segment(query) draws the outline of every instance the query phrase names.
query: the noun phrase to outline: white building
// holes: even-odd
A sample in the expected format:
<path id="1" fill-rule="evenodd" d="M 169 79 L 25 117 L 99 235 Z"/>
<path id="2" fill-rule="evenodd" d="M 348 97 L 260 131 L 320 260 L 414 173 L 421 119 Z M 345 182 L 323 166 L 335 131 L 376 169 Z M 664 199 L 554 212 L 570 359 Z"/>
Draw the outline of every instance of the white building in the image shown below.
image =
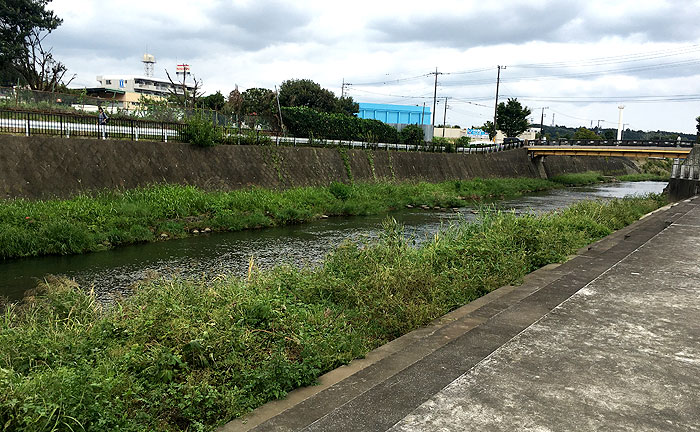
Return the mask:
<path id="1" fill-rule="evenodd" d="M 96 77 L 99 86 L 85 89 L 89 95 L 106 98 L 116 102 L 119 108 L 128 109 L 139 103 L 142 97 L 148 97 L 152 99 L 164 99 L 173 93 L 183 95 L 185 87 L 189 93 L 194 92 L 194 85 L 174 83 L 167 79 L 153 77 L 153 67 L 156 58 L 149 54 L 144 54 L 143 61 L 145 67 L 144 75 L 100 75 Z M 178 74 L 176 79 L 182 78 L 180 72 L 189 74 L 189 65 L 178 65 Z"/>
<path id="2" fill-rule="evenodd" d="M 166 97 L 173 93 L 182 94 L 184 90 L 182 84 L 175 83 L 175 85 L 168 80 L 152 77 L 128 75 L 103 75 L 96 78 L 99 83 L 98 89 L 105 89 L 106 91 L 115 90 L 120 90 L 129 93 L 135 93 L 141 95 L 146 95 Z M 186 85 L 188 92 L 194 91 L 194 87 L 191 85 Z"/>

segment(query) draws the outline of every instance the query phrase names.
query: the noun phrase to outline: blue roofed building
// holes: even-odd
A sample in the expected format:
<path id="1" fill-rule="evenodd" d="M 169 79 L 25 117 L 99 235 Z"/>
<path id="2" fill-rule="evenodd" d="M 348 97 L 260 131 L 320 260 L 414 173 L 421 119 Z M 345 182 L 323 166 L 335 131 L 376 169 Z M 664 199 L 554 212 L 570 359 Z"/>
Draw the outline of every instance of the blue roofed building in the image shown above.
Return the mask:
<path id="1" fill-rule="evenodd" d="M 375 119 L 390 124 L 408 124 L 431 125 L 431 115 L 429 107 L 406 105 L 402 105 L 380 104 L 359 102 L 359 111 L 356 117 L 367 119 Z"/>

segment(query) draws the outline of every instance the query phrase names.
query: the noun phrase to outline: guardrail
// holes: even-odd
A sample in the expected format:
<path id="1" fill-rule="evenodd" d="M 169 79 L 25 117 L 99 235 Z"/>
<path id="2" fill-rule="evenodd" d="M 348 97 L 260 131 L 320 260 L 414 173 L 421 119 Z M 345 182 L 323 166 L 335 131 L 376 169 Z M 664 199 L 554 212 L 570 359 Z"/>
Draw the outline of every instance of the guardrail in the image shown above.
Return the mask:
<path id="1" fill-rule="evenodd" d="M 632 147 L 636 146 L 645 147 L 693 147 L 695 141 L 661 140 L 569 140 L 560 139 L 556 140 L 528 140 L 526 144 L 534 146 L 628 146 Z"/>
<path id="2" fill-rule="evenodd" d="M 346 147 L 352 149 L 359 149 L 407 151 L 436 152 L 453 152 L 470 154 L 483 153 L 490 153 L 523 147 L 525 143 L 494 144 L 481 146 L 467 147 L 461 147 L 451 150 L 442 145 L 428 143 L 421 145 L 404 144 L 394 143 L 375 143 L 359 141 L 333 140 L 272 136 L 268 136 L 274 144 L 280 146 L 300 146 L 323 147 Z"/>

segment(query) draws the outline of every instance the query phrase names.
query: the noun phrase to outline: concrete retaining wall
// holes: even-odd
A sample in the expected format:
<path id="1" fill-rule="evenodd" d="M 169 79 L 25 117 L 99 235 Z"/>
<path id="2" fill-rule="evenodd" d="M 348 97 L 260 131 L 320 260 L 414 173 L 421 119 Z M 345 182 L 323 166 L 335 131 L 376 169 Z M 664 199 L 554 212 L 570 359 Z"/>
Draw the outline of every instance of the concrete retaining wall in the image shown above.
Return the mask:
<path id="1" fill-rule="evenodd" d="M 694 196 L 700 194 L 700 145 L 695 145 L 686 159 L 682 161 L 676 160 L 673 166 L 672 173 L 667 190 L 672 200 L 677 201 L 689 198 Z"/>
<path id="2" fill-rule="evenodd" d="M 201 148 L 179 143 L 139 142 L 116 140 L 96 140 L 2 135 L 0 139 L 0 197 L 7 198 L 21 197 L 32 198 L 64 197 L 92 190 L 110 188 L 129 188 L 156 183 L 190 184 L 209 189 L 231 189 L 255 186 L 278 188 L 311 185 L 326 185 L 333 181 L 349 182 L 349 173 L 356 182 L 383 179 L 439 181 L 480 177 L 539 177 L 538 171 L 524 149 L 478 155 L 328 149 L 302 147 L 224 146 Z M 634 166 L 628 159 L 619 158 L 566 157 L 548 156 L 544 164 L 546 172 L 549 176 L 594 170 L 610 174 L 635 172 Z"/>

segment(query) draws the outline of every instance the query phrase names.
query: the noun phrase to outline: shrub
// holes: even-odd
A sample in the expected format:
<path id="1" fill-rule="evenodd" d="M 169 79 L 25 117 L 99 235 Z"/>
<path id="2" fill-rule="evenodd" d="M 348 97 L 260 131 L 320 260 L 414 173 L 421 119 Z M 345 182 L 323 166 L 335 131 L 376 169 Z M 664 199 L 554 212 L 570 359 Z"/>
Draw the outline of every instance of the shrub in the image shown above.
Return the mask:
<path id="1" fill-rule="evenodd" d="M 444 137 L 433 137 L 432 143 L 435 145 L 443 147 L 445 152 L 451 153 L 455 151 L 455 147 L 452 140 L 449 139 Z"/>
<path id="2" fill-rule="evenodd" d="M 185 130 L 183 134 L 185 141 L 200 147 L 210 147 L 219 144 L 223 139 L 223 133 L 220 127 L 213 124 L 210 120 L 199 114 L 192 116 L 187 120 Z"/>
<path id="3" fill-rule="evenodd" d="M 285 125 L 290 134 L 299 137 L 323 139 L 367 141 L 371 140 L 376 142 L 393 143 L 398 142 L 398 134 L 395 128 L 378 120 L 362 119 L 345 114 L 335 113 L 324 113 L 305 107 L 282 107 L 282 114 Z"/>
<path id="4" fill-rule="evenodd" d="M 333 196 L 334 196 L 338 199 L 345 201 L 350 197 L 351 191 L 351 187 L 343 183 L 333 181 L 330 186 L 329 190 Z"/>
<path id="5" fill-rule="evenodd" d="M 466 136 L 462 136 L 457 139 L 455 145 L 456 143 L 456 148 L 458 148 L 463 147 L 461 148 L 468 147 L 470 144 L 471 138 Z"/>

